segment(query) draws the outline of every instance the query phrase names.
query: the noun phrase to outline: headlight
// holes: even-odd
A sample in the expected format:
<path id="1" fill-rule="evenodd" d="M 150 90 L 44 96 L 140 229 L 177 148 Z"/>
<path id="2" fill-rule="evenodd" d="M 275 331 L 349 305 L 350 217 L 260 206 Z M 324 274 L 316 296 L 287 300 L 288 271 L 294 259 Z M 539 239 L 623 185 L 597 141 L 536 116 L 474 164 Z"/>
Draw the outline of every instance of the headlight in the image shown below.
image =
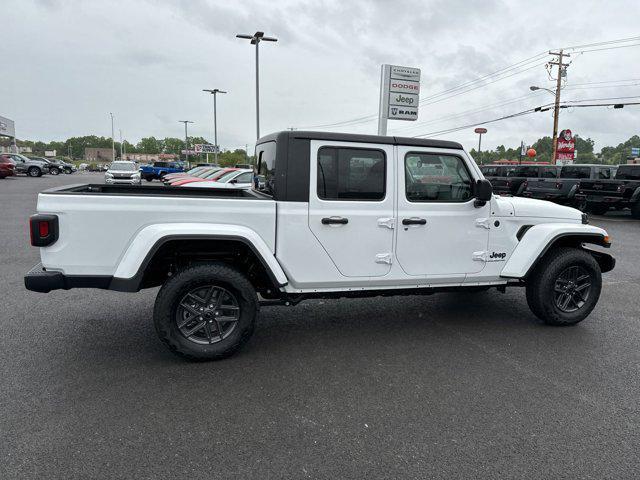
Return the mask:
<path id="1" fill-rule="evenodd" d="M 113 178 L 113 174 L 109 173 L 111 172 L 106 172 L 105 175 L 105 177 L 109 178 Z"/>
<path id="2" fill-rule="evenodd" d="M 132 175 L 132 178 L 136 179 L 140 179 L 140 173 L 136 173 Z"/>

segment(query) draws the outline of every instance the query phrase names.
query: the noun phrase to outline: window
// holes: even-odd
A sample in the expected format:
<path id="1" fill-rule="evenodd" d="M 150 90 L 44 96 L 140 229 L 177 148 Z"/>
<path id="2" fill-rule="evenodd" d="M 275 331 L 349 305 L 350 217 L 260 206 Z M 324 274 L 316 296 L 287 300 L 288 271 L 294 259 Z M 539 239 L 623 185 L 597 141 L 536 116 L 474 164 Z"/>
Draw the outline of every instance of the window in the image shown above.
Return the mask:
<path id="1" fill-rule="evenodd" d="M 236 176 L 237 183 L 250 183 L 252 182 L 253 174 L 252 172 L 247 172 L 242 174 L 240 174 L 237 178 Z"/>
<path id="2" fill-rule="evenodd" d="M 481 170 L 485 176 L 495 177 L 499 176 L 500 171 L 501 167 L 497 166 L 484 166 L 480 168 L 482 169 Z"/>
<path id="3" fill-rule="evenodd" d="M 549 166 L 547 167 L 543 167 L 541 168 L 540 177 L 543 178 L 557 178 L 558 174 L 558 168 L 553 166 Z"/>
<path id="4" fill-rule="evenodd" d="M 525 178 L 538 177 L 539 169 L 537 166 L 517 166 L 512 170 L 508 172 L 506 176 L 511 177 L 520 177 Z"/>
<path id="5" fill-rule="evenodd" d="M 268 195 L 273 196 L 275 192 L 275 184 L 276 150 L 276 142 L 271 141 L 256 145 L 256 157 L 258 161 L 258 173 L 264 177 L 265 181 L 259 183 L 257 190 Z"/>
<path id="6" fill-rule="evenodd" d="M 363 201 L 382 200 L 385 196 L 386 188 L 386 159 L 383 151 L 353 148 L 323 147 L 318 150 L 317 175 L 317 193 L 319 198 L 325 200 L 344 200 Z"/>
<path id="7" fill-rule="evenodd" d="M 560 178 L 583 179 L 589 179 L 590 177 L 591 167 L 564 166 L 563 166 L 561 170 Z"/>
<path id="8" fill-rule="evenodd" d="M 411 202 L 463 202 L 472 198 L 472 184 L 471 177 L 462 159 L 456 156 L 419 153 L 408 153 L 405 157 L 405 188 L 407 200 Z"/>
<path id="9" fill-rule="evenodd" d="M 598 179 L 602 179 L 607 180 L 611 178 L 611 170 L 608 168 L 599 168 L 598 171 Z"/>
<path id="10" fill-rule="evenodd" d="M 616 174 L 616 179 L 627 180 L 640 180 L 640 166 L 630 166 L 625 165 L 619 167 Z"/>

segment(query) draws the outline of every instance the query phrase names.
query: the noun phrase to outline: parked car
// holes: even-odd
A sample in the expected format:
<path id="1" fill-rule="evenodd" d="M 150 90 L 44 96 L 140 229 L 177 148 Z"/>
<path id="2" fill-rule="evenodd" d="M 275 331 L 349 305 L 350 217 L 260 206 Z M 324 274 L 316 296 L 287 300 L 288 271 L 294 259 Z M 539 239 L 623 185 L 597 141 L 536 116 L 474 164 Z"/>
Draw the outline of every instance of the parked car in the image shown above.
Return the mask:
<path id="1" fill-rule="evenodd" d="M 50 163 L 50 170 L 52 170 L 53 166 L 57 167 L 60 171 L 66 174 L 71 174 L 77 171 L 77 167 L 72 163 L 66 162 L 60 159 L 51 158 L 46 160 Z"/>
<path id="2" fill-rule="evenodd" d="M 49 173 L 49 163 L 46 161 L 31 159 L 21 154 L 10 153 L 12 154 L 7 154 L 15 163 L 15 173 L 25 174 L 31 177 L 39 177 L 45 174 Z"/>
<path id="3" fill-rule="evenodd" d="M 63 172 L 63 167 L 54 162 L 54 159 L 43 157 L 28 155 L 27 157 L 32 160 L 44 162 L 48 164 L 49 168 L 49 174 L 54 175 L 58 175 Z"/>
<path id="4" fill-rule="evenodd" d="M 232 355 L 252 336 L 260 306 L 293 305 L 307 299 L 416 294 L 455 290 L 471 292 L 491 288 L 524 287 L 531 311 L 549 325 L 574 325 L 587 317 L 598 301 L 602 286 L 602 274 L 615 268 L 613 256 L 585 245 L 611 246 L 606 230 L 587 224 L 586 214 L 572 208 L 534 199 L 496 196 L 472 158 L 459 143 L 440 140 L 286 130 L 257 140 L 258 175 L 265 175 L 264 189 L 256 190 L 172 188 L 161 186 L 90 185 L 61 187 L 38 194 L 37 214 L 30 218 L 31 244 L 40 247 L 41 262 L 25 275 L 25 287 L 35 292 L 88 287 L 134 292 L 160 285 L 153 312 L 156 332 L 172 352 L 192 360 L 218 359 Z M 441 177 L 432 181 L 414 179 L 412 172 L 420 164 L 440 165 Z M 396 321 L 402 321 L 402 312 L 395 311 Z"/>
<path id="5" fill-rule="evenodd" d="M 610 208 L 621 209 L 630 209 L 632 217 L 636 219 L 640 219 L 640 165 L 637 164 L 619 165 L 613 179 L 609 179 L 587 180 L 581 181 L 579 189 L 576 195 L 579 201 L 583 202 L 587 211 L 598 215 L 602 215 L 608 212 Z"/>
<path id="6" fill-rule="evenodd" d="M 252 169 L 236 169 L 228 172 L 214 180 L 200 180 L 182 184 L 181 186 L 186 187 L 208 188 L 229 189 L 242 189 L 251 188 L 253 185 L 254 174 Z"/>
<path id="7" fill-rule="evenodd" d="M 520 196 L 523 192 L 525 188 L 525 180 L 533 178 L 546 178 L 555 179 L 557 178 L 560 167 L 553 165 L 516 165 L 504 170 L 505 176 L 493 177 L 490 180 L 495 193 L 503 195 L 507 195 Z"/>
<path id="8" fill-rule="evenodd" d="M 237 170 L 233 168 L 212 168 L 205 171 L 197 174 L 193 176 L 178 178 L 171 180 L 169 183 L 170 186 L 180 186 L 184 184 L 189 183 L 208 180 L 216 180 L 229 171 Z"/>
<path id="9" fill-rule="evenodd" d="M 176 178 L 180 178 L 189 176 L 193 176 L 208 169 L 208 167 L 195 167 L 185 172 L 173 173 L 164 175 L 163 182 L 167 183 L 171 180 Z"/>
<path id="10" fill-rule="evenodd" d="M 4 154 L 0 154 L 0 179 L 6 178 L 6 177 L 15 175 L 15 164 L 9 155 Z"/>
<path id="11" fill-rule="evenodd" d="M 526 197 L 553 201 L 560 204 L 568 205 L 572 205 L 584 211 L 584 206 L 577 202 L 575 197 L 582 180 L 605 179 L 612 179 L 615 173 L 616 167 L 608 165 L 578 164 L 562 165 L 558 178 L 530 178 L 525 181 L 525 186 L 522 196 Z"/>
<path id="12" fill-rule="evenodd" d="M 156 179 L 161 179 L 167 174 L 183 172 L 184 170 L 184 164 L 180 162 L 168 162 L 160 161 L 158 162 L 154 162 L 152 166 L 144 166 L 140 168 L 142 178 L 150 182 Z"/>
<path id="13" fill-rule="evenodd" d="M 110 184 L 122 184 L 141 185 L 141 175 L 137 165 L 135 162 L 127 161 L 116 161 L 111 164 L 105 174 L 105 183 Z"/>

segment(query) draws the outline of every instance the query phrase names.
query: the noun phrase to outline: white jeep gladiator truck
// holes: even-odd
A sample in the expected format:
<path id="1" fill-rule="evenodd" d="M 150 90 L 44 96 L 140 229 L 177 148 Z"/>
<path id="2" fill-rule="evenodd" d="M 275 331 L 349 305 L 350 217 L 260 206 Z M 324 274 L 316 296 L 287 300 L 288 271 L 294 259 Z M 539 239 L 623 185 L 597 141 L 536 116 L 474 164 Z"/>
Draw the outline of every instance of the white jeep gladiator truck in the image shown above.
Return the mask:
<path id="1" fill-rule="evenodd" d="M 585 213 L 541 200 L 495 196 L 474 160 L 455 142 L 424 139 L 292 131 L 263 136 L 256 145 L 257 173 L 266 179 L 252 190 L 225 190 L 116 185 L 75 185 L 45 191 L 38 196 L 37 214 L 30 218 L 31 244 L 40 247 L 41 262 L 25 276 L 25 287 L 36 292 L 75 288 L 98 288 L 132 292 L 161 285 L 154 307 L 154 322 L 159 337 L 175 353 L 192 360 L 222 359 L 236 351 L 251 337 L 260 305 L 293 305 L 305 299 L 432 293 L 437 291 L 470 290 L 524 286 L 531 311 L 549 325 L 576 325 L 592 311 L 601 293 L 601 273 L 612 270 L 616 261 L 599 247 L 611 245 L 606 230 L 589 225 Z"/>

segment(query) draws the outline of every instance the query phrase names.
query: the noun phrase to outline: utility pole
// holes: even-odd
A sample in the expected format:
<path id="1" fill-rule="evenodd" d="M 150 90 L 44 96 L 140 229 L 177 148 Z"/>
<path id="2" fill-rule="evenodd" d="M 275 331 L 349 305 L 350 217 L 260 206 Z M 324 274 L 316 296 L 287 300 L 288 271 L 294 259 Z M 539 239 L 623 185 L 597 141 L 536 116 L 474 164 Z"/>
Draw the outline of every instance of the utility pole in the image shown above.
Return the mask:
<path id="1" fill-rule="evenodd" d="M 552 140 L 553 144 L 552 163 L 556 164 L 557 148 L 558 140 L 557 136 L 558 132 L 558 122 L 559 118 L 561 85 L 563 74 L 566 76 L 566 68 L 569 64 L 563 63 L 563 58 L 571 56 L 568 54 L 564 54 L 561 48 L 558 53 L 550 51 L 549 54 L 554 55 L 558 57 L 557 61 L 549 62 L 549 65 L 558 65 L 558 71 L 556 83 L 555 97 L 554 114 L 553 135 Z"/>
<path id="2" fill-rule="evenodd" d="M 184 123 L 185 133 L 185 148 L 186 156 L 185 160 L 188 166 L 189 160 L 189 154 L 188 133 L 188 123 L 194 123 L 193 121 L 185 120 L 180 120 L 179 123 Z"/>
<path id="3" fill-rule="evenodd" d="M 114 130 L 114 117 L 112 112 L 110 112 L 111 119 L 112 147 L 112 162 L 115 161 L 115 149 Z"/>
<path id="4" fill-rule="evenodd" d="M 519 159 L 519 165 L 521 165 L 522 161 L 524 146 L 524 142 L 525 141 L 521 140 L 520 150 Z"/>
<path id="5" fill-rule="evenodd" d="M 259 103 L 259 45 L 261 41 L 276 42 L 277 38 L 264 36 L 264 32 L 257 31 L 253 35 L 245 34 L 237 34 L 236 37 L 242 39 L 248 39 L 252 45 L 255 45 L 255 60 L 256 82 L 256 126 L 257 138 L 260 139 L 260 126 Z"/>
<path id="6" fill-rule="evenodd" d="M 218 150 L 219 150 L 217 138 L 217 93 L 225 94 L 228 92 L 217 89 L 203 89 L 204 92 L 208 92 L 212 94 L 214 98 L 214 148 L 215 146 L 214 157 L 217 165 L 218 159 Z"/>
<path id="7" fill-rule="evenodd" d="M 119 137 L 121 146 L 120 151 L 120 160 L 124 160 L 123 149 L 122 132 L 122 131 L 123 130 L 119 129 Z"/>

